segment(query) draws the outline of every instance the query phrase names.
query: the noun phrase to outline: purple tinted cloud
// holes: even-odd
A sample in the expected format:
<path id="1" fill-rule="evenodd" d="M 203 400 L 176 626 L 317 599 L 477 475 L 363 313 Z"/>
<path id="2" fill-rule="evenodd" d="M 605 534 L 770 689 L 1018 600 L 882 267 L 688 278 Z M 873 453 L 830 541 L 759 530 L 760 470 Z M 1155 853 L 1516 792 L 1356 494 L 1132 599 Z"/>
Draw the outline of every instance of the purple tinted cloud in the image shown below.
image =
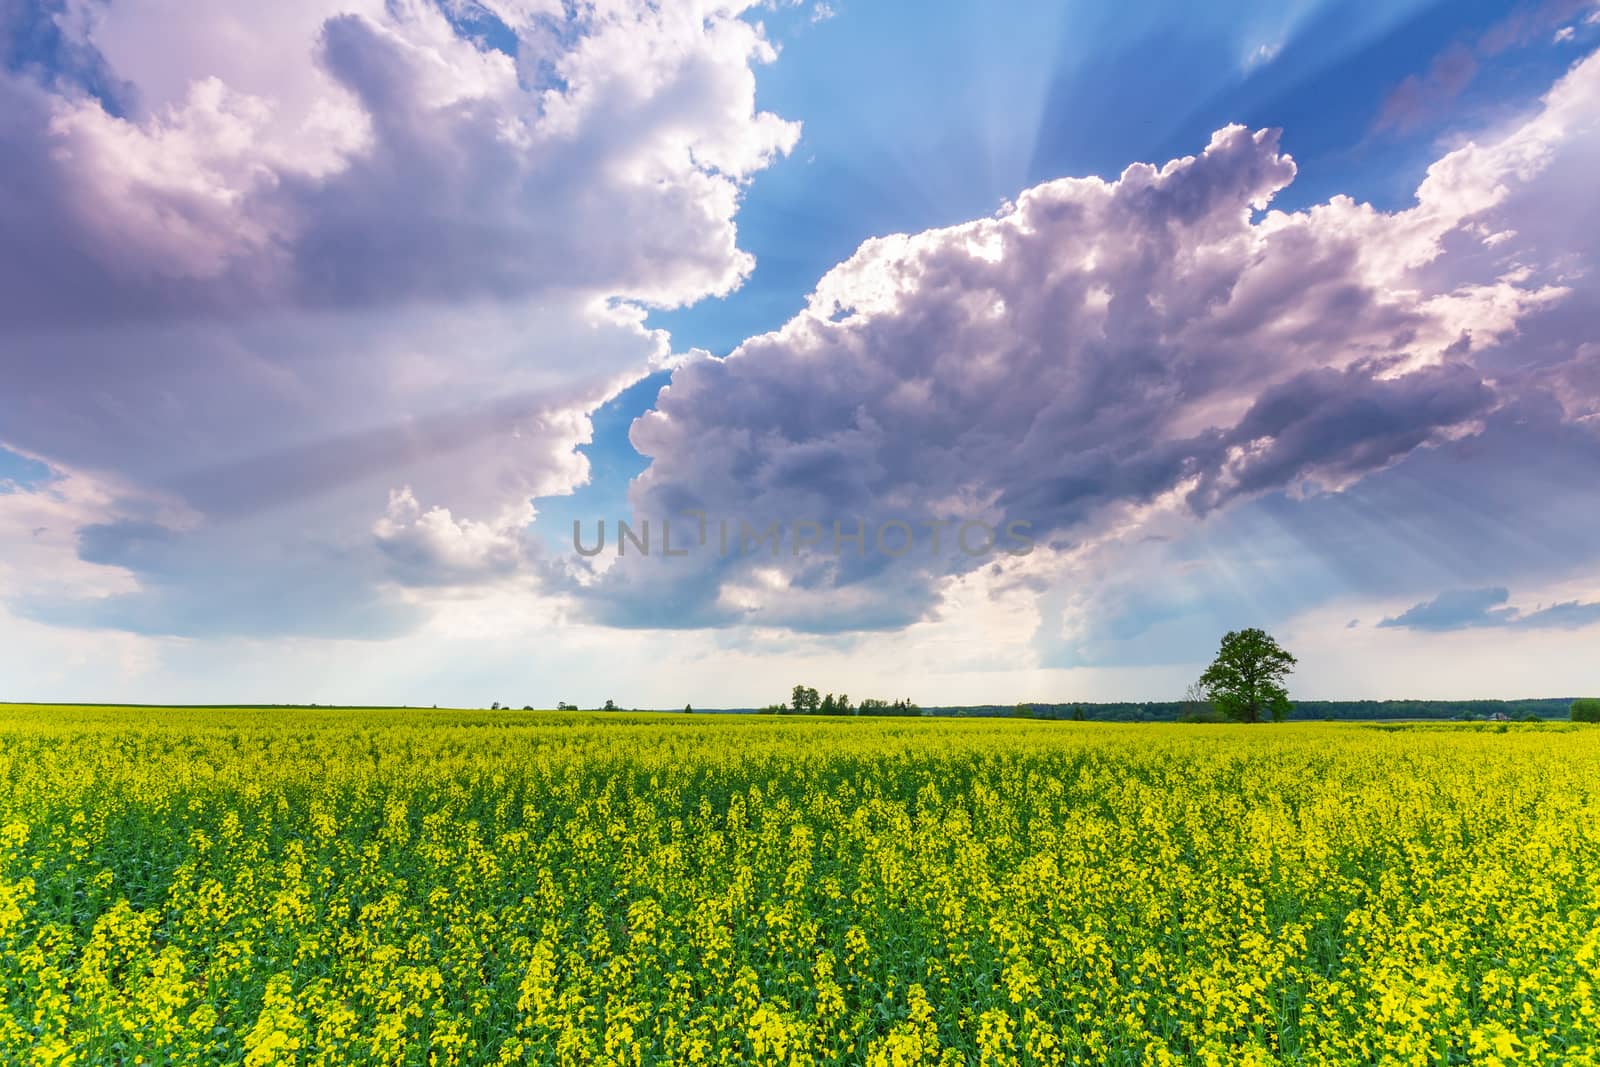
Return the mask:
<path id="1" fill-rule="evenodd" d="M 793 144 L 800 128 L 756 107 L 754 69 L 775 56 L 741 2 L 709 3 L 695 20 L 630 2 L 558 13 L 505 12 L 519 59 L 463 37 L 435 5 L 358 1 L 300 4 L 262 19 L 256 6 L 223 2 L 172 19 L 156 0 L 130 0 L 67 18 L 10 4 L 0 10 L 0 50 L 50 54 L 51 63 L 9 63 L 0 73 L 0 341 L 5 363 L 0 415 L 2 440 L 96 487 L 79 558 L 134 575 L 142 591 L 57 612 L 77 616 L 112 608 L 120 626 L 179 633 L 248 628 L 258 612 L 280 633 L 302 609 L 306 626 L 326 633 L 330 618 L 380 619 L 382 613 L 330 613 L 318 595 L 222 596 L 255 580 L 227 572 L 280 566 L 283 582 L 340 589 L 347 601 L 403 608 L 397 587 L 491 582 L 538 571 L 538 560 L 518 551 L 531 497 L 567 491 L 584 480 L 590 410 L 670 356 L 667 337 L 644 329 L 642 303 L 677 305 L 729 290 L 752 269 L 733 226 L 742 184 Z M 399 491 L 415 503 L 415 515 L 385 511 Z"/>
<path id="2" fill-rule="evenodd" d="M 1577 629 L 1600 623 L 1600 603 L 1564 602 L 1530 611 L 1506 606 L 1510 596 L 1508 589 L 1497 587 L 1480 589 L 1447 591 L 1430 600 L 1415 605 L 1399 615 L 1383 619 L 1378 627 L 1440 632 L 1489 627 L 1529 629 L 1559 628 Z"/>
<path id="3" fill-rule="evenodd" d="M 686 364 L 633 431 L 634 444 L 653 461 L 632 492 L 638 514 L 662 516 L 688 507 L 762 522 L 779 518 L 980 516 L 996 524 L 1025 519 L 1053 550 L 1079 553 L 1177 501 L 1201 515 L 1265 493 L 1335 494 L 1422 451 L 1479 436 L 1498 410 L 1542 410 L 1560 422 L 1546 382 L 1486 375 L 1478 359 L 1516 363 L 1517 330 L 1562 308 L 1579 276 L 1540 270 L 1546 254 L 1511 230 L 1540 183 L 1563 183 L 1591 151 L 1593 125 L 1550 122 L 1594 99 L 1600 63 L 1592 60 L 1551 93 L 1543 117 L 1439 161 L 1409 211 L 1387 214 L 1342 199 L 1296 214 L 1258 213 L 1295 173 L 1271 131 L 1221 130 L 1202 154 L 1159 167 L 1131 166 L 1117 181 L 1065 180 L 1030 189 L 992 220 L 869 242 L 820 282 L 807 310 L 778 331 L 749 341 L 729 358 Z M 851 614 L 882 598 L 908 619 L 936 612 L 947 581 L 982 565 L 966 559 L 859 560 L 719 560 L 684 566 L 646 559 L 615 567 L 584 590 L 599 618 L 618 620 L 634 605 L 665 597 L 688 626 L 718 619 L 818 628 L 810 590 L 830 589 L 851 604 L 819 625 L 849 630 Z M 1584 357 L 1570 334 L 1542 340 L 1563 382 L 1577 382 Z M 1573 408 L 1594 411 L 1595 394 L 1579 385 Z"/>
<path id="4" fill-rule="evenodd" d="M 1293 214 L 1269 209 L 1296 171 L 1273 131 L 1220 129 L 1196 156 L 1029 188 L 991 219 L 870 241 L 820 280 L 805 312 L 725 359 L 684 362 L 631 438 L 651 462 L 631 501 L 656 522 L 690 508 L 748 523 L 973 519 L 1030 523 L 1044 550 L 1028 563 L 933 553 L 625 560 L 601 574 L 532 553 L 528 501 L 581 483 L 589 411 L 628 382 L 671 361 L 671 339 L 643 328 L 643 304 L 677 305 L 729 290 L 751 270 L 734 228 L 743 183 L 795 143 L 798 127 L 756 107 L 755 71 L 773 52 L 738 3 L 709 4 L 702 19 L 679 20 L 644 2 L 512 18 L 518 58 L 466 41 L 433 6 L 360 2 L 282 11 L 247 54 L 228 51 L 235 22 L 254 10 L 211 4 L 176 26 L 132 0 L 60 28 L 76 61 L 55 78 L 29 68 L 0 75 L 0 333 L 8 373 L 0 404 L 4 441 L 50 462 L 78 494 L 61 513 L 84 568 L 123 576 L 138 588 L 31 594 L 29 615 L 157 632 L 391 633 L 428 589 L 518 588 L 561 598 L 613 626 L 706 627 L 744 623 L 814 632 L 901 628 L 938 611 L 952 583 L 978 577 L 1009 588 L 1073 588 L 1061 612 L 1113 602 L 1092 576 L 1123 540 L 1184 547 L 1186 531 L 1268 500 L 1311 507 L 1399 472 L 1427 483 L 1441 454 L 1484 454 L 1477 471 L 1515 472 L 1532 452 L 1569 482 L 1591 456 L 1600 380 L 1592 312 L 1598 231 L 1548 205 L 1585 202 L 1600 149 L 1600 59 L 1580 63 L 1534 111 L 1438 159 L 1406 211 L 1382 212 L 1342 197 Z M 1125 644 L 1184 605 L 1129 593 L 1109 635 Z M 1594 560 L 1566 543 L 1527 566 L 1580 568 Z M 1471 74 L 1460 62 L 1436 70 L 1446 88 Z M 1477 556 L 1445 533 L 1435 555 Z M 1587 618 L 1579 600 L 1550 619 Z"/>

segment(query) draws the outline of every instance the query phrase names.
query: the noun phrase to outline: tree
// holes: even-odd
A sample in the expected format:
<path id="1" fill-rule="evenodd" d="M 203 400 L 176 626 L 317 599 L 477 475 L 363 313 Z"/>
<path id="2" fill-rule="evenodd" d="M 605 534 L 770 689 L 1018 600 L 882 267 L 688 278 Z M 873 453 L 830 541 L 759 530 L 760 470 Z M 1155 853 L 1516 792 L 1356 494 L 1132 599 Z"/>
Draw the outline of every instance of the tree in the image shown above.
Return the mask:
<path id="1" fill-rule="evenodd" d="M 1179 704 L 1178 721 L 1184 723 L 1215 723 L 1227 721 L 1207 696 L 1204 685 L 1198 680 L 1189 685 L 1182 700 Z"/>
<path id="2" fill-rule="evenodd" d="M 815 714 L 820 706 L 820 700 L 817 690 L 801 685 L 797 685 L 793 688 L 792 695 L 791 710 L 797 714 Z"/>
<path id="3" fill-rule="evenodd" d="M 1222 640 L 1217 658 L 1200 677 L 1200 684 L 1205 696 L 1221 714 L 1234 721 L 1259 722 L 1266 713 L 1275 721 L 1282 720 L 1291 707 L 1283 681 L 1298 661 L 1264 631 L 1252 628 L 1227 633 Z"/>
<path id="4" fill-rule="evenodd" d="M 1588 722 L 1593 723 L 1600 722 L 1600 699 L 1586 698 L 1575 699 L 1570 708 L 1570 719 L 1575 722 Z"/>
<path id="5" fill-rule="evenodd" d="M 684 711 L 685 714 L 692 714 L 693 710 L 692 705 L 686 704 Z"/>
<path id="6" fill-rule="evenodd" d="M 603 710 L 608 711 L 614 711 L 619 710 L 612 699 L 608 699 L 605 703 Z"/>

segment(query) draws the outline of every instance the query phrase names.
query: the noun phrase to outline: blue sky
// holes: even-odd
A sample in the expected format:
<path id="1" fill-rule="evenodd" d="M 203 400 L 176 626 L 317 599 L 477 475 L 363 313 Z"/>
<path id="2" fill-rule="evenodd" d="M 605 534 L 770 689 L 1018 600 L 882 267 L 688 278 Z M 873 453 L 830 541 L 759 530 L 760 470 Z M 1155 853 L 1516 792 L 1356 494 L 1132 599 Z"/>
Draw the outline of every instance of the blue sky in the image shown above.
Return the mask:
<path id="1" fill-rule="evenodd" d="M 1586 0 L 1440 3 L 1019 4 L 691 1 L 662 8 L 616 0 L 558 14 L 508 0 L 317 0 L 275 19 L 230 2 L 175 26 L 158 1 L 11 4 L 0 15 L 0 345 L 7 383 L 0 395 L 0 698 L 272 701 L 768 703 L 790 676 L 864 695 L 922 678 L 921 702 L 1167 698 L 1181 691 L 1225 629 L 1262 624 L 1294 642 L 1306 697 L 1564 695 L 1600 685 L 1582 652 L 1600 624 L 1600 574 L 1592 541 L 1600 355 L 1588 176 L 1600 157 L 1600 10 Z M 739 523 L 1027 523 L 1039 550 L 1016 557 L 940 552 L 587 560 L 571 551 L 572 522 L 681 518 L 686 507 Z"/>
<path id="2" fill-rule="evenodd" d="M 0 450 L 0 491 L 18 491 L 33 488 L 49 480 L 49 466 L 25 456 L 6 450 Z"/>

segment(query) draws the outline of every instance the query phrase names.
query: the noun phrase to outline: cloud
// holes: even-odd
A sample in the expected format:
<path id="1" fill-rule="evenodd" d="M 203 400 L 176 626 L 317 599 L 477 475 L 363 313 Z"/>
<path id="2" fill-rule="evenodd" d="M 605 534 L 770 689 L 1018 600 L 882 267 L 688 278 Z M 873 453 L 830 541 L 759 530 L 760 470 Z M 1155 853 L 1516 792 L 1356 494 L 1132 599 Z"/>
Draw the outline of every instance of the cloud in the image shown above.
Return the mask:
<path id="1" fill-rule="evenodd" d="M 1374 366 L 1362 363 L 1339 370 L 1325 368 L 1309 371 L 1265 391 L 1227 435 L 1229 456 L 1204 474 L 1188 499 L 1198 510 L 1215 507 L 1233 498 L 1278 488 L 1308 477 L 1323 488 L 1338 488 L 1382 468 L 1429 442 L 1439 440 L 1440 428 L 1463 428 L 1495 407 L 1494 391 L 1471 369 L 1457 363 L 1428 366 L 1398 377 L 1377 377 Z"/>
<path id="2" fill-rule="evenodd" d="M 301 3 L 267 29 L 243 5 L 223 4 L 179 18 L 168 0 L 81 8 L 80 48 L 97 50 L 109 68 L 128 74 L 124 115 L 97 98 L 14 74 L 4 83 L 14 109 L 11 138 L 22 182 L 52 213 L 14 236 L 40 245 L 34 271 L 7 274 L 8 314 L 59 317 L 63 300 L 78 314 L 105 315 L 110 294 L 124 313 L 160 316 L 204 307 L 357 306 L 408 299 L 512 298 L 557 288 L 670 305 L 729 290 L 753 265 L 733 244 L 738 183 L 794 144 L 799 126 L 755 110 L 753 65 L 775 55 L 736 3 L 704 3 L 702 20 L 672 19 L 644 4 L 607 4 L 570 19 L 528 13 L 518 25 L 543 72 L 533 80 L 512 57 L 467 39 L 431 3 Z M 62 293 L 58 281 L 69 267 L 96 283 Z M 252 35 L 248 58 L 233 45 L 242 32 Z M 47 223 L 66 240 L 43 241 Z"/>
<path id="3" fill-rule="evenodd" d="M 1597 563 L 1591 516 L 1600 508 L 1600 484 L 1591 475 L 1600 463 L 1600 437 L 1581 424 L 1559 422 L 1550 409 L 1519 402 L 1504 406 L 1487 418 L 1482 432 L 1419 450 L 1335 492 L 1306 494 L 1284 489 L 1237 501 L 1198 520 L 1177 507 L 1150 512 L 1126 536 L 1107 538 L 1050 569 L 1040 608 L 1050 623 L 1033 642 L 1041 666 L 1061 668 L 1154 665 L 1186 659 L 1198 662 L 1214 650 L 1216 635 L 1245 625 L 1290 630 L 1306 619 L 1322 619 L 1317 639 L 1333 652 L 1353 615 L 1375 620 L 1394 613 L 1396 598 L 1430 599 L 1442 588 L 1495 585 L 1552 591 L 1592 585 Z M 1571 594 L 1543 593 L 1545 602 L 1571 599 Z"/>
<path id="4" fill-rule="evenodd" d="M 1424 75 L 1410 74 L 1385 99 L 1376 123 L 1378 130 L 1391 130 L 1403 133 L 1412 131 L 1431 118 L 1465 89 L 1477 75 L 1478 59 L 1473 49 L 1459 42 L 1449 47 L 1435 57 Z"/>
<path id="5" fill-rule="evenodd" d="M 48 62 L 6 60 L 0 104 L 0 319 L 8 376 L 0 407 L 7 440 L 61 476 L 0 497 L 0 591 L 14 617 L 151 634 L 391 638 L 442 613 L 464 626 L 464 594 L 539 599 L 541 628 L 569 623 L 564 604 L 609 627 L 723 627 L 835 649 L 852 635 L 984 638 L 955 613 L 1038 632 L 1034 648 L 968 651 L 974 660 L 1149 663 L 1200 614 L 1288 617 L 1335 594 L 1274 560 L 1240 560 L 1239 536 L 1208 542 L 1203 531 L 1266 524 L 1325 550 L 1327 571 L 1370 567 L 1363 594 L 1405 569 L 1427 574 L 1387 585 L 1390 598 L 1490 582 L 1532 589 L 1515 570 L 1592 567 L 1592 546 L 1547 518 L 1585 514 L 1600 394 L 1591 329 L 1598 225 L 1548 206 L 1585 202 L 1597 162 L 1600 64 L 1586 59 L 1530 113 L 1438 159 L 1406 211 L 1386 212 L 1341 197 L 1296 213 L 1271 208 L 1295 171 L 1272 131 L 1224 128 L 1193 157 L 1026 189 L 995 218 L 870 241 L 819 281 L 804 313 L 725 359 L 681 362 L 642 310 L 727 292 L 751 270 L 734 225 L 743 184 L 796 142 L 799 127 L 756 106 L 755 76 L 774 52 L 740 3 L 549 5 L 295 2 L 264 21 L 251 6 L 139 3 L 15 14 Z M 632 503 L 656 521 L 687 508 L 749 522 L 976 518 L 1034 523 L 1041 547 L 1026 560 L 933 553 L 624 560 L 560 572 L 523 538 L 528 500 L 582 483 L 590 410 L 647 371 L 671 367 L 672 383 L 632 435 L 653 462 Z M 1378 508 L 1428 534 L 1404 552 L 1398 520 L 1373 533 Z M 1482 571 L 1460 582 L 1425 566 Z"/>
<path id="6" fill-rule="evenodd" d="M 1478 40 L 1477 47 L 1484 55 L 1493 55 L 1541 38 L 1551 28 L 1587 11 L 1592 16 L 1596 8 L 1595 0 L 1527 0 L 1517 6 L 1505 17 L 1490 27 Z"/>
<path id="7" fill-rule="evenodd" d="M 57 6 L 8 5 L 0 22 L 0 224 L 0 344 L 7 354 L 0 418 L 8 444 L 101 486 L 97 513 L 81 516 L 85 560 L 122 569 L 139 586 L 115 602 L 33 604 L 30 610 L 172 633 L 248 630 L 257 609 L 235 569 L 276 568 L 278 586 L 305 582 L 304 597 L 273 588 L 263 628 L 388 627 L 381 609 L 416 584 L 502 581 L 511 558 L 497 547 L 533 496 L 565 492 L 585 480 L 590 411 L 632 381 L 673 361 L 667 336 L 642 326 L 647 305 L 682 305 L 735 288 L 753 267 L 733 222 L 745 182 L 796 143 L 799 126 L 756 107 L 754 70 L 777 55 L 741 2 L 486 3 L 467 12 L 412 0 L 297 0 L 265 16 L 255 4 L 69 0 Z M 333 589 L 371 611 L 329 613 L 322 591 Z M 384 508 L 404 486 L 419 512 L 403 521 Z M 170 543 L 154 536 L 155 511 L 172 518 Z"/>
<path id="8" fill-rule="evenodd" d="M 521 535 L 534 516 L 532 504 L 527 502 L 491 523 L 456 519 L 448 509 L 436 507 L 424 511 L 409 487 L 392 492 L 386 514 L 375 524 L 373 533 L 382 550 L 392 563 L 395 578 L 405 585 L 434 585 L 467 584 L 512 574 L 521 569 L 526 551 Z"/>
<path id="9" fill-rule="evenodd" d="M 1381 628 L 1397 628 L 1436 632 L 1444 632 L 1483 627 L 1531 629 L 1577 629 L 1600 623 L 1600 602 L 1590 603 L 1575 601 L 1563 602 L 1531 611 L 1505 606 L 1509 600 L 1509 591 L 1502 587 L 1447 591 L 1431 600 L 1417 604 L 1397 616 L 1385 618 L 1377 624 Z"/>
<path id="10" fill-rule="evenodd" d="M 1504 607 L 1509 599 L 1509 591 L 1502 587 L 1471 590 L 1448 591 L 1429 601 L 1417 604 L 1397 616 L 1385 618 L 1377 624 L 1381 628 L 1401 628 L 1438 631 L 1447 631 L 1476 626 L 1505 625 L 1517 617 L 1516 609 Z"/>
<path id="11" fill-rule="evenodd" d="M 11 451 L 0 445 L 0 494 L 11 493 L 23 489 L 32 488 L 51 479 L 50 468 L 32 457 Z"/>
<path id="12" fill-rule="evenodd" d="M 47 478 L 0 494 L 0 588 L 10 597 L 64 597 L 88 601 L 133 590 L 137 586 L 125 570 L 82 558 L 79 530 L 92 529 L 113 505 L 114 489 L 72 470 L 47 468 Z"/>
<path id="13" fill-rule="evenodd" d="M 1225 128 L 1195 157 L 1127 168 L 1116 180 L 1064 179 L 1027 189 L 993 219 L 872 240 L 820 280 L 805 310 L 776 332 L 751 339 L 727 358 L 685 363 L 631 433 L 652 464 L 631 491 L 636 513 L 658 519 L 691 509 L 750 523 L 966 519 L 1031 522 L 1042 549 L 1025 579 L 1041 590 L 1061 582 L 1086 596 L 1059 598 L 1049 610 L 1093 613 L 1090 588 L 1105 579 L 1095 546 L 1145 536 L 1172 515 L 1176 539 L 1198 518 L 1272 494 L 1305 501 L 1340 495 L 1383 472 L 1448 447 L 1537 448 L 1497 425 L 1528 419 L 1553 427 L 1566 417 L 1551 396 L 1570 393 L 1567 410 L 1592 410 L 1596 395 L 1577 339 L 1589 336 L 1581 300 L 1600 239 L 1585 224 L 1551 227 L 1546 206 L 1583 181 L 1596 148 L 1600 60 L 1590 57 L 1554 87 L 1535 111 L 1444 156 L 1429 169 L 1412 208 L 1390 213 L 1341 197 L 1293 214 L 1269 209 L 1271 200 L 1295 175 L 1273 132 Z M 614 624 L 646 612 L 654 625 L 761 625 L 827 632 L 934 616 L 954 579 L 981 567 L 1019 568 L 1015 562 L 932 555 L 620 560 L 577 590 L 595 617 Z M 1546 439 L 1573 456 L 1586 454 L 1592 433 L 1579 428 Z M 674 605 L 668 619 L 648 611 L 660 602 Z"/>
<path id="14" fill-rule="evenodd" d="M 1282 51 L 1285 42 L 1281 40 L 1260 43 L 1246 58 L 1244 64 L 1246 70 L 1272 63 Z"/>
<path id="15" fill-rule="evenodd" d="M 1519 4 L 1506 16 L 1488 28 L 1472 43 L 1456 40 L 1434 56 L 1426 73 L 1408 75 L 1384 100 L 1374 127 L 1378 130 L 1407 134 L 1435 120 L 1474 82 L 1484 61 L 1553 33 L 1552 44 L 1573 38 L 1571 27 L 1557 29 L 1561 23 L 1595 5 L 1593 0 L 1533 0 Z"/>

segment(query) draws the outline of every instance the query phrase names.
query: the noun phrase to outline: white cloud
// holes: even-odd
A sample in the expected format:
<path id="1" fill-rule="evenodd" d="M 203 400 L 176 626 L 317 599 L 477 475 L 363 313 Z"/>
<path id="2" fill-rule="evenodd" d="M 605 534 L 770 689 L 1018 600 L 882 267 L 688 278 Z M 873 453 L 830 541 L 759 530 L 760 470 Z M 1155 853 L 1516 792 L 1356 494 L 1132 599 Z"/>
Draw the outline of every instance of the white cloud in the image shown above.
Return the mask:
<path id="1" fill-rule="evenodd" d="M 491 523 L 455 518 L 448 509 L 437 507 L 424 510 L 409 487 L 392 492 L 385 515 L 374 525 L 373 534 L 392 563 L 396 579 L 406 585 L 472 584 L 513 574 L 523 566 L 525 553 L 521 533 L 535 516 L 531 502 L 511 509 Z"/>
<path id="2" fill-rule="evenodd" d="M 65 595 L 77 598 L 93 599 L 136 591 L 138 586 L 132 575 L 122 568 L 89 562 L 79 558 L 78 530 L 118 515 L 118 493 L 115 488 L 81 473 L 57 469 L 46 483 L 27 491 L 0 492 L 0 580 L 0 600 L 37 595 Z M 177 524 L 181 517 L 169 514 L 166 519 Z"/>
<path id="3" fill-rule="evenodd" d="M 1261 43 L 1247 56 L 1244 62 L 1244 68 L 1248 70 L 1271 63 L 1283 49 L 1284 41 L 1278 41 Z"/>
<path id="4" fill-rule="evenodd" d="M 776 56 L 741 2 L 499 3 L 450 9 L 457 21 L 498 17 L 517 41 L 516 58 L 489 47 L 435 5 L 414 0 L 294 0 L 267 13 L 254 4 L 74 0 L 57 24 L 92 76 L 34 70 L 0 74 L 0 241 L 0 341 L 8 355 L 0 422 L 19 447 L 106 483 L 183 502 L 195 519 L 174 533 L 184 549 L 161 549 L 164 594 L 177 597 L 188 565 L 195 596 L 232 559 L 259 562 L 290 554 L 375 581 L 406 547 L 463 579 L 501 573 L 475 554 L 529 514 L 528 497 L 566 491 L 588 476 L 574 446 L 589 439 L 588 412 L 628 383 L 672 360 L 666 335 L 643 328 L 643 304 L 682 305 L 738 286 L 754 263 L 737 245 L 734 220 L 744 182 L 795 143 L 800 128 L 755 106 L 755 68 Z M 371 532 L 390 491 L 409 485 L 421 514 L 375 541 Z M 113 507 L 96 520 L 121 552 L 135 532 Z M 155 628 L 183 630 L 187 600 L 151 611 Z"/>

